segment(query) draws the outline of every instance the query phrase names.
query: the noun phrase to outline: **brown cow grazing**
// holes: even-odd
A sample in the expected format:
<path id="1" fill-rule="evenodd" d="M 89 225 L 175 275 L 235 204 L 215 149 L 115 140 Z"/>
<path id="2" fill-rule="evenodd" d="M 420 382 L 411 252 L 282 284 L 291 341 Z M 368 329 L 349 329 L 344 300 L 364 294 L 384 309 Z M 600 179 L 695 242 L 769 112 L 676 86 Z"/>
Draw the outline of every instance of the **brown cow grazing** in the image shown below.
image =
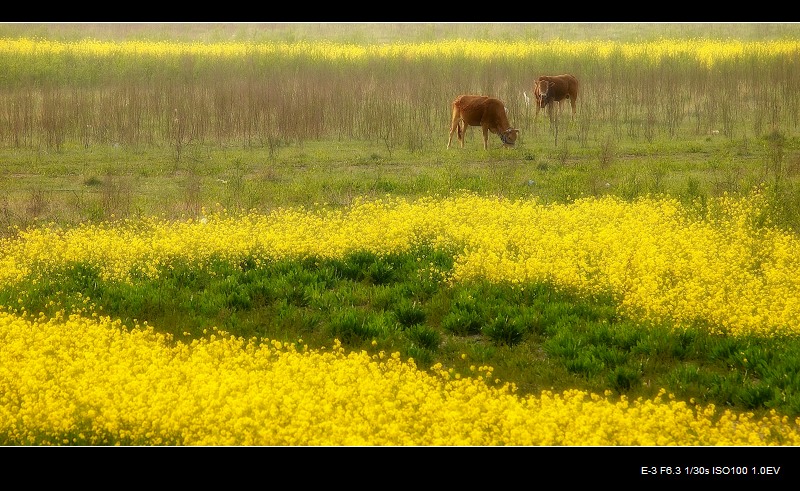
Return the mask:
<path id="1" fill-rule="evenodd" d="M 484 149 L 488 149 L 488 135 L 490 131 L 498 135 L 505 146 L 513 146 L 519 135 L 520 129 L 511 129 L 503 102 L 498 99 L 486 96 L 472 95 L 459 95 L 452 103 L 452 119 L 447 148 L 450 149 L 453 133 L 456 132 L 462 149 L 464 145 L 464 133 L 467 126 L 482 126 Z"/>
<path id="2" fill-rule="evenodd" d="M 577 78 L 570 74 L 565 74 L 554 76 L 539 76 L 534 83 L 534 96 L 537 103 L 536 108 L 535 119 L 537 118 L 540 109 L 547 107 L 551 123 L 553 122 L 553 107 L 552 102 L 557 102 L 559 107 L 559 114 L 561 111 L 561 104 L 564 99 L 569 99 L 572 109 L 572 118 L 576 113 L 576 101 L 578 94 L 579 84 Z"/>

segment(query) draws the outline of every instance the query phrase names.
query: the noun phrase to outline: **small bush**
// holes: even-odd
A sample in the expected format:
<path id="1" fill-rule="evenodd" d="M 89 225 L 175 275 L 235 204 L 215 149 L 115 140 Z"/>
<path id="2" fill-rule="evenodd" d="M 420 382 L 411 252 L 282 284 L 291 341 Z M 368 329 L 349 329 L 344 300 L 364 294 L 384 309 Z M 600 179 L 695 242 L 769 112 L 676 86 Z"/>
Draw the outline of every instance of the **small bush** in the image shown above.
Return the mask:
<path id="1" fill-rule="evenodd" d="M 390 283 L 394 280 L 395 276 L 394 268 L 392 264 L 379 260 L 369 265 L 366 276 L 374 285 L 382 285 Z"/>
<path id="2" fill-rule="evenodd" d="M 625 350 L 625 351 L 613 346 L 599 345 L 594 346 L 596 355 L 607 367 L 615 367 L 623 365 L 628 361 L 628 355 L 629 351 Z"/>
<path id="3" fill-rule="evenodd" d="M 432 353 L 436 352 L 441 342 L 441 335 L 437 330 L 421 325 L 414 325 L 405 331 L 406 336 L 414 345 L 424 349 Z"/>
<path id="4" fill-rule="evenodd" d="M 567 331 L 562 331 L 557 334 L 543 343 L 543 350 L 550 356 L 556 358 L 570 359 L 577 358 L 580 353 L 586 349 L 581 339 Z"/>
<path id="5" fill-rule="evenodd" d="M 523 306 L 517 314 L 513 317 L 512 321 L 521 331 L 540 335 L 544 334 L 544 326 L 541 315 L 536 311 L 530 308 L 526 308 Z"/>
<path id="6" fill-rule="evenodd" d="M 524 339 L 524 331 L 514 322 L 507 317 L 498 317 L 482 328 L 482 332 L 497 345 L 502 345 L 513 346 L 518 344 Z"/>
<path id="7" fill-rule="evenodd" d="M 763 383 L 750 383 L 740 388 L 734 395 L 734 402 L 740 404 L 749 409 L 761 409 L 767 407 L 770 401 L 775 398 L 775 392 L 773 388 Z"/>
<path id="8" fill-rule="evenodd" d="M 577 357 L 566 361 L 565 366 L 568 371 L 587 377 L 593 377 L 602 371 L 604 367 L 601 361 L 590 354 L 586 353 L 582 353 Z"/>
<path id="9" fill-rule="evenodd" d="M 441 324 L 443 329 L 456 335 L 465 336 L 479 334 L 484 323 L 484 320 L 480 314 L 473 310 L 457 309 L 450 312 L 443 317 Z"/>
<path id="10" fill-rule="evenodd" d="M 248 310 L 252 307 L 252 303 L 251 299 L 249 295 L 246 291 L 241 290 L 237 290 L 228 294 L 226 301 L 226 306 L 233 310 Z"/>
<path id="11" fill-rule="evenodd" d="M 425 348 L 413 345 L 406 350 L 406 354 L 408 357 L 413 358 L 419 368 L 425 368 L 430 366 L 433 362 L 434 358 L 434 354 L 429 350 Z"/>
<path id="12" fill-rule="evenodd" d="M 98 177 L 92 176 L 84 180 L 83 184 L 90 187 L 99 186 L 103 183 L 102 182 Z"/>
<path id="13" fill-rule="evenodd" d="M 641 383 L 641 373 L 639 370 L 626 366 L 617 366 L 608 376 L 608 381 L 610 386 L 619 393 L 624 393 L 629 391 L 633 388 Z"/>
<path id="14" fill-rule="evenodd" d="M 398 320 L 403 326 L 408 327 L 418 324 L 421 324 L 425 322 L 427 316 L 425 310 L 415 302 L 407 300 L 403 300 L 395 307 L 394 312 Z"/>
<path id="15" fill-rule="evenodd" d="M 344 345 L 354 345 L 371 339 L 378 336 L 379 332 L 374 325 L 367 322 L 365 316 L 360 312 L 354 309 L 346 309 L 334 316 L 330 323 L 329 327 L 331 336 L 339 339 Z"/>

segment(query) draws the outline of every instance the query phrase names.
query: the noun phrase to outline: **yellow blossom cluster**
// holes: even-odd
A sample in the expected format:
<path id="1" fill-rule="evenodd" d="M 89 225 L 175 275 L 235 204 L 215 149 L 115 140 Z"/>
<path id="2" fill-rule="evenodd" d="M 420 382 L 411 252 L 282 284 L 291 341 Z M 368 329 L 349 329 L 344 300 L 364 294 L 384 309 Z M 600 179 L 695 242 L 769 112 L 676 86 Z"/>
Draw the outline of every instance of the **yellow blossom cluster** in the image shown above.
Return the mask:
<path id="1" fill-rule="evenodd" d="M 589 56 L 595 59 L 605 59 L 616 56 L 656 63 L 664 58 L 694 59 L 709 66 L 722 61 L 738 59 L 747 54 L 759 56 L 796 55 L 800 49 L 800 41 L 790 39 L 762 41 L 695 39 L 662 39 L 643 42 L 625 42 L 596 40 L 574 41 L 556 39 L 544 42 L 536 41 L 444 40 L 432 42 L 410 43 L 402 42 L 375 44 L 338 43 L 329 41 L 265 42 L 253 43 L 226 41 L 210 43 L 132 40 L 117 42 L 88 39 L 70 42 L 31 38 L 0 38 L 0 54 L 47 55 L 67 53 L 78 56 L 126 56 L 130 55 L 169 56 L 192 54 L 208 57 L 238 57 L 255 55 L 300 57 L 334 60 L 362 60 L 372 58 L 411 59 L 441 59 L 466 57 L 477 59 L 493 59 L 499 56 L 510 58 L 536 58 L 554 52 L 569 56 Z"/>
<path id="2" fill-rule="evenodd" d="M 438 365 L 430 372 L 419 371 L 412 360 L 402 360 L 398 354 L 347 352 L 337 343 L 330 349 L 311 350 L 301 345 L 234 337 L 220 331 L 188 345 L 140 324 L 128 330 L 106 317 L 59 316 L 49 319 L 30 320 L 0 311 L 0 436 L 5 444 L 40 445 L 144 444 L 149 445 L 398 445 L 554 445 L 701 446 L 724 445 L 800 445 L 797 423 L 773 413 L 759 419 L 751 413 L 718 412 L 714 406 L 696 407 L 677 401 L 663 393 L 651 400 L 616 400 L 575 390 L 522 397 L 513 394 L 513 385 L 494 385 L 482 377 L 458 377 Z"/>
<path id="3" fill-rule="evenodd" d="M 249 259 L 258 264 L 272 259 L 314 256 L 339 257 L 359 249 L 377 253 L 406 252 L 419 243 L 457 252 L 451 282 L 479 278 L 519 285 L 544 281 L 585 294 L 611 294 L 626 314 L 638 320 L 664 321 L 682 325 L 702 321 L 716 331 L 732 334 L 795 335 L 800 332 L 800 242 L 794 235 L 773 227 L 755 225 L 763 204 L 758 193 L 742 198 L 723 197 L 711 202 L 708 216 L 698 216 L 674 199 L 645 197 L 631 202 L 612 197 L 583 199 L 567 204 L 543 204 L 534 199 L 514 200 L 465 194 L 446 198 L 362 200 L 345 209 L 279 209 L 267 214 L 209 214 L 197 220 L 170 221 L 148 218 L 109 224 L 88 224 L 68 229 L 46 226 L 19 231 L 13 238 L 0 239 L 0 286 L 43 277 L 71 263 L 82 262 L 97 268 L 103 278 L 126 281 L 137 275 L 153 276 L 177 259 L 202 267 L 212 258 L 235 261 Z"/>

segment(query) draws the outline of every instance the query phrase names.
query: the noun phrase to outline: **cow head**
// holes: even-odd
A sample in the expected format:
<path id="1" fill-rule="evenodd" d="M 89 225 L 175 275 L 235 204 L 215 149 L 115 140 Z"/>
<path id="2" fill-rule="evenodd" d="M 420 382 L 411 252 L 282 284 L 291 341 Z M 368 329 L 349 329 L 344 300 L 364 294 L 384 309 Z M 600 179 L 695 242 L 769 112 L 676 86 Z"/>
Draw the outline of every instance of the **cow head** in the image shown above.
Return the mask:
<path id="1" fill-rule="evenodd" d="M 552 99 L 552 97 L 549 93 L 549 89 L 554 85 L 554 82 L 546 80 L 538 80 L 535 85 L 534 90 L 540 108 L 544 108 Z"/>
<path id="2" fill-rule="evenodd" d="M 510 128 L 505 131 L 500 133 L 499 135 L 504 145 L 513 146 L 515 143 L 519 135 L 519 129 Z"/>

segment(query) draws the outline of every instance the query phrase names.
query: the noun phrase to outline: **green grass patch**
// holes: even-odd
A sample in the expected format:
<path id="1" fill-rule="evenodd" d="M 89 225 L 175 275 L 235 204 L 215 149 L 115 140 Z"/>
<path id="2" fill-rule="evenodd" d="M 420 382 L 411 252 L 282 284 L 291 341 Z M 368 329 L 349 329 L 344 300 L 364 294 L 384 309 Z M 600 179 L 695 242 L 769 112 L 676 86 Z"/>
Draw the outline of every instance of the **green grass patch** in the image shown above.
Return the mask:
<path id="1" fill-rule="evenodd" d="M 422 266 L 434 262 L 443 272 L 452 269 L 452 254 L 422 247 L 408 253 L 382 256 L 360 251 L 339 259 L 280 260 L 258 267 L 247 260 L 237 264 L 216 260 L 202 266 L 177 261 L 161 270 L 158 279 L 139 278 L 131 284 L 103 281 L 96 270 L 84 264 L 74 264 L 34 283 L 23 283 L 0 291 L 0 303 L 7 308 L 51 316 L 62 309 L 68 312 L 97 312 L 121 319 L 127 327 L 144 321 L 182 342 L 201 337 L 217 328 L 245 338 L 256 337 L 295 342 L 299 339 L 313 347 L 330 346 L 335 337 L 352 349 L 382 350 L 412 357 L 423 370 L 438 362 L 467 375 L 473 366 L 492 366 L 497 379 L 515 383 L 522 394 L 576 388 L 601 393 L 606 390 L 631 397 L 654 397 L 661 387 L 683 399 L 750 411 L 778 410 L 790 416 L 800 416 L 800 339 L 711 336 L 703 325 L 681 330 L 669 325 L 642 325 L 620 315 L 610 297 L 585 298 L 541 283 L 513 286 L 476 281 L 449 286 L 431 280 Z"/>

